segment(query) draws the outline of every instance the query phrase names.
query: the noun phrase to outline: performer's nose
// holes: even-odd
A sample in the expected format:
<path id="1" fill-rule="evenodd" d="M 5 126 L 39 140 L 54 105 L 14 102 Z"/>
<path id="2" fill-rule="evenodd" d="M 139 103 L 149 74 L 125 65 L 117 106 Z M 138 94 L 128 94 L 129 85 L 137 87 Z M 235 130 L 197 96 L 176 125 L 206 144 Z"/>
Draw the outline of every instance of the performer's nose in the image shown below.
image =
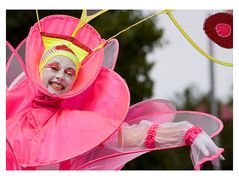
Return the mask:
<path id="1" fill-rule="evenodd" d="M 64 74 L 60 71 L 59 71 L 56 76 L 56 79 L 61 82 L 64 80 Z"/>

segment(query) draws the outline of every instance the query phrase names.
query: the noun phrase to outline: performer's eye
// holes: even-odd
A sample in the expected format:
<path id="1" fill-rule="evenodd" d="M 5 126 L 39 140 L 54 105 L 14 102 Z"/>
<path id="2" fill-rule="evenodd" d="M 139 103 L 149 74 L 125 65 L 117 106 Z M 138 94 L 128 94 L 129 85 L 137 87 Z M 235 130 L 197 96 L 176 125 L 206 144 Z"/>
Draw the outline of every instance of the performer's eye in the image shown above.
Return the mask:
<path id="1" fill-rule="evenodd" d="M 71 68 L 69 68 L 65 70 L 65 73 L 69 76 L 74 76 L 75 74 L 75 70 Z"/>
<path id="2" fill-rule="evenodd" d="M 53 66 L 50 68 L 54 71 L 59 71 L 59 68 L 54 66 Z"/>
<path id="3" fill-rule="evenodd" d="M 73 75 L 69 72 L 65 72 L 66 75 L 71 76 Z"/>

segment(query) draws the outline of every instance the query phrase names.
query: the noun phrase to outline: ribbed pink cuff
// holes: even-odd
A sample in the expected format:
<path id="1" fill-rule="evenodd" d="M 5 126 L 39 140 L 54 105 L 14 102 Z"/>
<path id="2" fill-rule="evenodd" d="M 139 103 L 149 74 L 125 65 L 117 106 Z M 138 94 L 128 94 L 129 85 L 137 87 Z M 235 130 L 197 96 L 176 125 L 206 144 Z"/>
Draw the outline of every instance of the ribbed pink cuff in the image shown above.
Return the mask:
<path id="1" fill-rule="evenodd" d="M 158 124 L 152 124 L 147 133 L 147 136 L 145 140 L 145 147 L 150 148 L 155 148 L 155 141 L 156 131 L 158 128 Z"/>
<path id="2" fill-rule="evenodd" d="M 187 131 L 184 136 L 184 141 L 186 145 L 191 145 L 196 137 L 199 136 L 197 135 L 203 131 L 203 130 L 202 128 L 195 126 L 194 126 L 189 129 Z"/>

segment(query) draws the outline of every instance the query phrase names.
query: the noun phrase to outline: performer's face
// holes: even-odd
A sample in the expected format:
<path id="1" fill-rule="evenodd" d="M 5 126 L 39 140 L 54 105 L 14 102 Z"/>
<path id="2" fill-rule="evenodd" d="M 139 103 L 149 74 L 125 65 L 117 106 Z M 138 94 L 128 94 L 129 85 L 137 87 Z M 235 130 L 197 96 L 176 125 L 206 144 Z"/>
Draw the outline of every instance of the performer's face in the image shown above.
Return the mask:
<path id="1" fill-rule="evenodd" d="M 43 70 L 42 76 L 43 82 L 45 86 L 51 94 L 63 94 L 69 91 L 72 87 L 76 78 L 76 68 L 74 64 L 71 60 L 66 57 L 62 56 L 55 56 L 46 64 Z"/>

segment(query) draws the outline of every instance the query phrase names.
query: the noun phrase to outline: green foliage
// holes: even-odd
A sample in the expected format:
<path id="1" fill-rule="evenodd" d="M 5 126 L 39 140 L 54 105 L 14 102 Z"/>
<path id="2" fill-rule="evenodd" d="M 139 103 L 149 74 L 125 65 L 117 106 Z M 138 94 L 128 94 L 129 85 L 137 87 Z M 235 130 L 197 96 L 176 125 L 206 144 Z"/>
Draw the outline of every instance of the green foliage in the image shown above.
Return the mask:
<path id="1" fill-rule="evenodd" d="M 140 170 L 192 170 L 192 164 L 189 155 L 189 151 L 190 151 L 189 147 L 183 147 L 179 148 L 171 149 L 159 151 L 154 151 L 143 155 L 128 163 L 124 166 L 123 170 L 131 170 L 135 169 Z"/>
<path id="2" fill-rule="evenodd" d="M 203 98 L 201 94 L 197 91 L 198 89 L 193 85 L 188 86 L 190 87 L 185 88 L 183 92 L 177 93 L 176 93 L 175 97 L 172 101 L 177 105 L 177 109 L 186 110 L 196 110 L 196 109 L 199 105 Z M 206 100 L 205 98 L 204 100 Z"/>

